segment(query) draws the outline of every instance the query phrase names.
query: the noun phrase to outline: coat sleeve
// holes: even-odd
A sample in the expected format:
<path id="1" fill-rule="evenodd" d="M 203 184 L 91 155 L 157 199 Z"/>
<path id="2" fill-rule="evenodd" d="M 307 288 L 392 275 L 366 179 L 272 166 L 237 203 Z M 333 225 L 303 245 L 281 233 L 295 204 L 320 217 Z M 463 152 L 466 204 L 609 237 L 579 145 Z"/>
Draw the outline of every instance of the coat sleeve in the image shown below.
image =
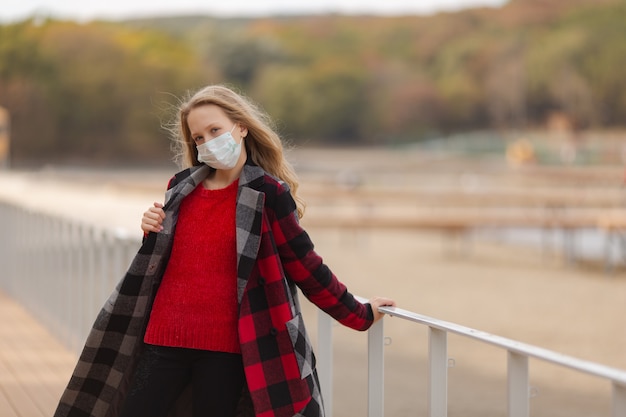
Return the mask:
<path id="1" fill-rule="evenodd" d="M 370 305 L 360 303 L 337 278 L 314 250 L 314 245 L 309 236 L 299 223 L 295 213 L 296 205 L 286 185 L 279 184 L 276 194 L 270 219 L 273 234 L 285 273 L 301 290 L 306 297 L 317 306 L 343 325 L 358 330 L 367 330 L 373 322 L 373 313 Z"/>

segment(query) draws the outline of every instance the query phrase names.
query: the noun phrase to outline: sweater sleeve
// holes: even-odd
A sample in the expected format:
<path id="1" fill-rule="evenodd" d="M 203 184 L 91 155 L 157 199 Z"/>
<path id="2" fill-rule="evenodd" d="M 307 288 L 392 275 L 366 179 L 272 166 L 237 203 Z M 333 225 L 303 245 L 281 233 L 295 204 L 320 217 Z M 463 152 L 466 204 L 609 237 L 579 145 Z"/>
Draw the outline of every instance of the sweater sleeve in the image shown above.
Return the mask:
<path id="1" fill-rule="evenodd" d="M 296 205 L 287 187 L 283 185 L 278 189 L 273 206 L 273 215 L 270 220 L 274 237 L 284 270 L 288 278 L 294 282 L 308 299 L 325 312 L 345 326 L 358 330 L 367 330 L 373 322 L 373 315 L 370 305 L 360 303 L 337 278 L 314 249 L 314 245 L 309 236 L 299 223 L 295 213 Z"/>

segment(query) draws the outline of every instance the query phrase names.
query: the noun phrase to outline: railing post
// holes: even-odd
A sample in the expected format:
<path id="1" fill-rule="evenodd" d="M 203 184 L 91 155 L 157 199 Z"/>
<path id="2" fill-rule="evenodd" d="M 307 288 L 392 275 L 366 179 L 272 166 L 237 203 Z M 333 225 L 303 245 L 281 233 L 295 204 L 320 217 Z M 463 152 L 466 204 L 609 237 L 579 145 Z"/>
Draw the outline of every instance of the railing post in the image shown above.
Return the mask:
<path id="1" fill-rule="evenodd" d="M 97 305 L 101 306 L 105 301 L 112 290 L 112 286 L 108 283 L 112 282 L 111 276 L 113 275 L 112 264 L 112 253 L 111 249 L 113 245 L 110 234 L 105 230 L 100 233 L 100 244 L 98 248 L 99 258 L 99 266 L 100 274 L 99 281 L 97 284 Z"/>
<path id="2" fill-rule="evenodd" d="M 447 341 L 447 332 L 433 327 L 429 327 L 429 396 L 428 400 L 429 408 L 429 417 L 447 417 L 447 380 L 448 364 Z"/>
<path id="3" fill-rule="evenodd" d="M 507 363 L 508 373 L 508 417 L 529 417 L 529 378 L 528 357 L 509 350 Z"/>
<path id="4" fill-rule="evenodd" d="M 71 342 L 71 347 L 74 352 L 80 353 L 81 341 L 83 317 L 83 309 L 84 301 L 82 288 L 83 284 L 82 278 L 84 274 L 84 253 L 82 232 L 82 225 L 74 221 L 71 225 L 71 269 L 70 290 L 68 296 L 68 300 L 73 300 L 68 305 L 68 313 L 70 314 Z"/>
<path id="5" fill-rule="evenodd" d="M 121 229 L 117 229 L 112 232 L 111 239 L 112 252 L 111 267 L 113 272 L 109 282 L 108 283 L 111 289 L 121 280 L 124 275 L 127 266 L 126 261 L 127 256 L 126 241 L 126 233 Z"/>
<path id="6" fill-rule="evenodd" d="M 327 314 L 320 310 L 318 314 L 318 345 L 317 350 L 318 366 L 317 366 L 325 412 L 325 417 L 332 417 L 333 395 L 333 362 L 332 333 L 333 319 Z"/>
<path id="7" fill-rule="evenodd" d="M 97 274 L 96 237 L 97 231 L 91 226 L 85 224 L 83 239 L 85 250 L 85 267 L 84 274 L 80 277 L 84 284 L 84 288 L 83 297 L 85 302 L 82 314 L 84 318 L 81 336 L 81 340 L 85 339 L 89 331 L 91 320 L 94 316 L 95 306 L 94 300 L 96 296 L 96 282 L 98 278 Z"/>
<path id="8" fill-rule="evenodd" d="M 616 382 L 613 382 L 612 387 L 612 398 L 611 417 L 622 417 L 626 416 L 626 386 L 620 384 Z"/>
<path id="9" fill-rule="evenodd" d="M 368 417 L 384 417 L 384 325 L 384 320 L 382 319 L 370 327 L 368 334 Z"/>

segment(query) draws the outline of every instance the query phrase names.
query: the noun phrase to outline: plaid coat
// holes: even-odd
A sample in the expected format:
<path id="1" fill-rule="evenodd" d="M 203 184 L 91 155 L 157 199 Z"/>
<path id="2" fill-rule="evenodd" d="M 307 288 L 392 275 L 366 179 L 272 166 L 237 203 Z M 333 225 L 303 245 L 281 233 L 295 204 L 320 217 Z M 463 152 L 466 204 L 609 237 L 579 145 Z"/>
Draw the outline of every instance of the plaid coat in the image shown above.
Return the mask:
<path id="1" fill-rule="evenodd" d="M 238 300 L 240 305 L 238 327 L 247 385 L 240 402 L 239 416 L 286 417 L 294 416 L 319 417 L 325 415 L 315 365 L 315 358 L 305 330 L 297 297 L 296 285 L 307 298 L 342 324 L 358 330 L 366 330 L 372 323 L 371 307 L 358 302 L 336 278 L 315 252 L 311 240 L 298 223 L 295 213 L 295 204 L 286 185 L 265 173 L 261 168 L 248 162 L 241 173 L 236 207 L 237 273 Z M 171 249 L 180 202 L 208 175 L 210 168 L 203 165 L 182 171 L 172 179 L 165 200 L 166 218 L 161 232 L 148 235 L 125 275 L 97 317 L 73 374 L 56 410 L 55 417 L 114 417 L 118 415 L 143 346 L 143 338 L 153 300 L 164 272 Z M 190 416 L 188 388 L 170 415 Z"/>

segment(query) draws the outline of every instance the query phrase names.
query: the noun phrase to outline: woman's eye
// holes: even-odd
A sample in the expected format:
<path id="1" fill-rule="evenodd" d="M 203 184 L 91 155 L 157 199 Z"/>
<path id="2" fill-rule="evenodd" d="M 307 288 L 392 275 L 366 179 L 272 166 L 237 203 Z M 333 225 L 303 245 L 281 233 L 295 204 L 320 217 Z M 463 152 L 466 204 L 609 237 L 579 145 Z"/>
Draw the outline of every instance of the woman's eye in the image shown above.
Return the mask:
<path id="1" fill-rule="evenodd" d="M 212 128 L 211 131 L 211 133 L 216 133 L 221 129 L 219 128 Z"/>
<path id="2" fill-rule="evenodd" d="M 202 139 L 201 135 L 200 137 L 195 137 L 194 140 L 196 142 L 200 142 Z"/>

